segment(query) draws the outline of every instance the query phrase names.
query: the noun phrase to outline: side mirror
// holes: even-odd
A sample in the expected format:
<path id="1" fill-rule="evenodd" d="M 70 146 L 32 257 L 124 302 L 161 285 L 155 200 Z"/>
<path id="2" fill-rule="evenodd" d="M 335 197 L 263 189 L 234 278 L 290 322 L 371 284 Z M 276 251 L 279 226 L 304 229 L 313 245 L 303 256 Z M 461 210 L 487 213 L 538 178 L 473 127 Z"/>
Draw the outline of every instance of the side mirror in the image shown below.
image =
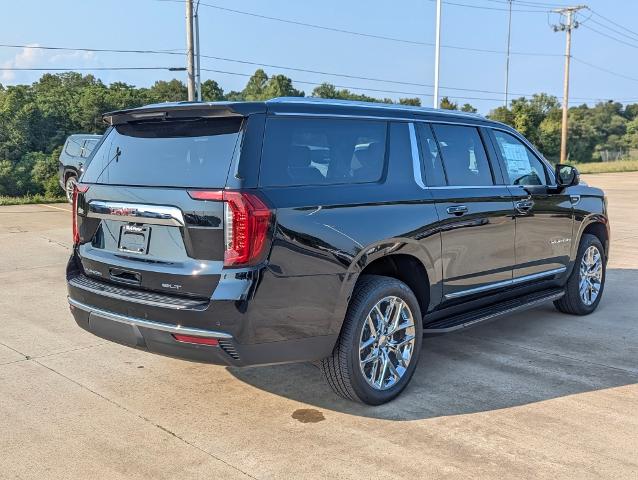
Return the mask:
<path id="1" fill-rule="evenodd" d="M 563 188 L 579 184 L 579 173 L 577 169 L 569 165 L 557 164 L 555 170 L 555 175 L 558 187 Z"/>

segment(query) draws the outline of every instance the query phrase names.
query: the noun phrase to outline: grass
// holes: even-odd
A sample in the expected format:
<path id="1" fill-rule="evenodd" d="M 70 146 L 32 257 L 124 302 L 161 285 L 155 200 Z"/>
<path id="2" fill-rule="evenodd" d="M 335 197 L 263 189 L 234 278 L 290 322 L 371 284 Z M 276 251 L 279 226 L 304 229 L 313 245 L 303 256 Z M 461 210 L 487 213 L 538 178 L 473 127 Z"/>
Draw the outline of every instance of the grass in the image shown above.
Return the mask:
<path id="1" fill-rule="evenodd" d="M 37 194 L 35 195 L 29 195 L 17 197 L 5 196 L 0 196 L 0 206 L 17 205 L 33 204 L 48 203 L 62 203 L 66 202 L 66 197 L 62 196 L 49 196 Z"/>
<path id="2" fill-rule="evenodd" d="M 627 172 L 638 171 L 638 159 L 632 159 L 628 160 L 622 160 L 607 162 L 575 163 L 574 165 L 580 173 L 585 174 L 610 173 L 615 172 Z"/>

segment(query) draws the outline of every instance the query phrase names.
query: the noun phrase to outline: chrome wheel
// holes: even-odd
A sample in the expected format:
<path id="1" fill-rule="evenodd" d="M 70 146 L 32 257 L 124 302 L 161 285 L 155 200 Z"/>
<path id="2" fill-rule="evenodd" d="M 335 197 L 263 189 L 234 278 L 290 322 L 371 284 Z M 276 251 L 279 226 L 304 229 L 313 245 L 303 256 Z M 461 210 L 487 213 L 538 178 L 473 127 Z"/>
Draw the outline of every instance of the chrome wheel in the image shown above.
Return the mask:
<path id="1" fill-rule="evenodd" d="M 360 369 L 367 383 L 376 390 L 385 390 L 392 387 L 403 377 L 411 362 L 415 344 L 415 327 L 413 315 L 407 303 L 399 297 L 390 296 L 382 299 L 376 304 L 368 314 L 361 332 L 359 344 L 359 363 Z"/>
<path id="2" fill-rule="evenodd" d="M 601 253 L 596 246 L 592 245 L 587 248 L 582 257 L 580 266 L 579 289 L 580 298 L 586 306 L 592 305 L 597 299 L 601 289 L 603 278 L 603 262 Z"/>
<path id="3" fill-rule="evenodd" d="M 76 177 L 74 176 L 70 176 L 67 180 L 65 184 L 65 191 L 67 199 L 69 203 L 72 203 L 73 199 L 73 194 L 74 188 L 77 182 Z"/>

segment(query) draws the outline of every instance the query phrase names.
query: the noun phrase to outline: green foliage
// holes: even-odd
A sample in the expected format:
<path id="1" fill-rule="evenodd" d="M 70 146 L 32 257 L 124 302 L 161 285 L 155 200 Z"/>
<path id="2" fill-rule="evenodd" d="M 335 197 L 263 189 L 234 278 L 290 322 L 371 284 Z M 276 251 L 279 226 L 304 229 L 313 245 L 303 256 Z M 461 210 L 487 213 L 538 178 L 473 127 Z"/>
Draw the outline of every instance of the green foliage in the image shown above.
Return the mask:
<path id="1" fill-rule="evenodd" d="M 136 107 L 151 103 L 187 100 L 187 89 L 185 83 L 177 79 L 156 81 L 150 88 L 140 88 L 119 81 L 108 85 L 93 76 L 72 72 L 57 74 L 45 74 L 31 85 L 0 86 L 0 196 L 28 195 L 32 198 L 57 198 L 62 192 L 58 184 L 57 171 L 60 149 L 68 135 L 75 133 L 103 133 L 106 127 L 102 121 L 102 113 Z M 619 102 L 602 102 L 591 108 L 586 105 L 570 108 L 570 137 L 568 149 L 570 157 L 582 161 L 605 160 L 623 156 L 633 149 L 638 149 L 638 104 L 623 107 Z M 490 112 L 490 118 L 512 125 L 524 134 L 550 159 L 557 160 L 560 147 L 561 112 L 557 98 L 544 94 L 537 94 L 529 99 L 521 98 L 513 100 L 509 108 L 500 107 Z M 304 92 L 295 88 L 291 79 L 282 74 L 270 76 L 259 68 L 250 78 L 243 90 L 225 92 L 215 80 L 207 79 L 202 84 L 202 100 L 207 101 L 260 101 L 279 96 L 305 96 Z M 322 83 L 311 92 L 314 97 L 387 103 L 393 103 L 393 99 L 372 97 L 336 87 L 329 83 Z M 458 110 L 459 104 L 444 96 L 441 100 L 441 108 Z M 420 98 L 401 98 L 398 104 L 419 106 Z M 477 112 L 473 106 L 466 103 L 459 108 L 466 112 Z"/>
<path id="2" fill-rule="evenodd" d="M 631 148 L 638 148 L 638 104 L 624 106 L 617 102 L 610 101 L 598 103 L 593 107 L 583 105 L 569 108 L 568 158 L 581 162 L 604 161 L 615 160 L 628 157 Z M 558 161 L 560 150 L 560 140 L 562 121 L 562 110 L 557 98 L 544 94 L 536 94 L 531 99 L 521 98 L 512 101 L 510 108 L 499 107 L 491 111 L 487 117 L 513 126 L 529 139 L 550 161 Z"/>
<path id="3" fill-rule="evenodd" d="M 465 103 L 461 108 L 461 111 L 469 113 L 476 113 L 477 111 L 477 109 L 470 104 L 469 103 Z"/>
<path id="4" fill-rule="evenodd" d="M 446 96 L 445 96 L 441 98 L 440 103 L 440 107 L 441 109 L 454 110 L 458 110 L 458 104 L 452 101 Z"/>
<path id="5" fill-rule="evenodd" d="M 402 98 L 399 100 L 399 104 L 403 105 L 416 106 L 422 106 L 421 101 L 420 99 L 415 97 L 416 98 Z"/>
<path id="6" fill-rule="evenodd" d="M 338 89 L 333 85 L 329 83 L 324 83 L 313 90 L 312 95 L 314 97 L 333 99 L 348 100 L 381 103 L 394 103 L 391 99 L 387 98 L 381 99 L 372 97 L 362 94 L 358 94 L 351 92 L 347 89 Z M 420 100 L 417 98 L 407 98 L 399 100 L 399 103 L 406 105 L 420 105 Z"/>

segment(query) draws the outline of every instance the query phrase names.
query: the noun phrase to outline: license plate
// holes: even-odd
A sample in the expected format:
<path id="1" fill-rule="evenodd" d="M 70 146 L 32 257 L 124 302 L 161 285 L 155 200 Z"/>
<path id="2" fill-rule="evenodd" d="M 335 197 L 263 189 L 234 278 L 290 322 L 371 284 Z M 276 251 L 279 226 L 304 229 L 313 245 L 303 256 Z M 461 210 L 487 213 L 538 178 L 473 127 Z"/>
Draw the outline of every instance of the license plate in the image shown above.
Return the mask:
<path id="1" fill-rule="evenodd" d="M 131 224 L 121 226 L 118 247 L 120 251 L 129 252 L 139 254 L 147 254 L 150 238 L 151 231 L 150 227 Z"/>

